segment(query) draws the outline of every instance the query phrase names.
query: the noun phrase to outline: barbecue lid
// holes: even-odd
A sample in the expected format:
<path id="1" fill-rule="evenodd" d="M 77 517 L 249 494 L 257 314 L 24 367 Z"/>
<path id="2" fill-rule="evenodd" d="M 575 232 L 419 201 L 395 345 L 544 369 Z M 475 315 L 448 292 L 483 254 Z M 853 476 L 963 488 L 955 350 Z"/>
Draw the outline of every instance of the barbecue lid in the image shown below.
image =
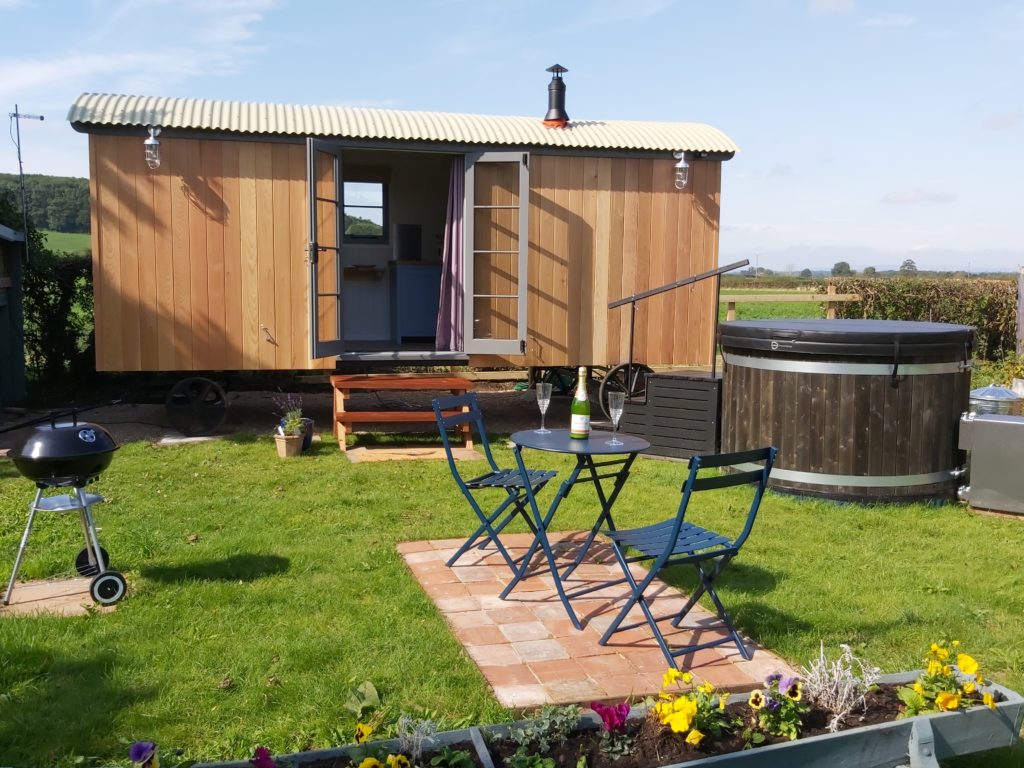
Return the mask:
<path id="1" fill-rule="evenodd" d="M 733 321 L 720 324 L 719 341 L 724 349 L 759 350 L 791 354 L 821 356 L 893 356 L 897 344 L 901 356 L 928 357 L 944 360 L 959 360 L 970 354 L 975 342 L 975 330 L 972 326 L 913 321 L 836 319 L 832 320 L 789 320 Z"/>
<path id="2" fill-rule="evenodd" d="M 11 457 L 23 461 L 40 461 L 58 459 L 66 459 L 112 452 L 119 447 L 108 431 L 100 425 L 75 420 L 71 422 L 53 422 L 37 426 L 21 446 L 11 453 Z"/>

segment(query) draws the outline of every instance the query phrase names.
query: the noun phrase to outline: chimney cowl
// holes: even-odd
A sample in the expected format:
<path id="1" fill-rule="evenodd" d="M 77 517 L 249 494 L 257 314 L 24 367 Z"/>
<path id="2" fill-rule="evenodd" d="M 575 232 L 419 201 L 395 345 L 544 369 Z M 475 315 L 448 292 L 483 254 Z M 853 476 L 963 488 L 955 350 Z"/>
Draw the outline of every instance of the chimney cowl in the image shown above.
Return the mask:
<path id="1" fill-rule="evenodd" d="M 552 73 L 552 78 L 548 87 L 548 111 L 543 120 L 544 126 L 561 128 L 565 127 L 569 121 L 569 117 L 565 109 L 565 84 L 561 76 L 568 70 L 557 63 L 545 70 Z"/>

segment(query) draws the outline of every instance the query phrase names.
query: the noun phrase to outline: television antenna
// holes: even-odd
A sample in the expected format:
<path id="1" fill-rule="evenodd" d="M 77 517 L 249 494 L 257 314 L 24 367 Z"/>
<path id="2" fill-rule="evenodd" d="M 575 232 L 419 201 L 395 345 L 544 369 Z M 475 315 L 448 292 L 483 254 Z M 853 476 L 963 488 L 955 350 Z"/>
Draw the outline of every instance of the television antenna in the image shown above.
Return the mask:
<path id="1" fill-rule="evenodd" d="M 22 233 L 24 238 L 24 244 L 26 261 L 29 261 L 29 241 L 27 223 L 27 207 L 20 138 L 20 120 L 27 119 L 43 121 L 45 116 L 20 113 L 16 103 L 13 112 L 8 114 L 14 125 L 15 129 L 14 144 L 15 142 L 19 171 L 19 185 L 21 200 L 23 223 Z"/>

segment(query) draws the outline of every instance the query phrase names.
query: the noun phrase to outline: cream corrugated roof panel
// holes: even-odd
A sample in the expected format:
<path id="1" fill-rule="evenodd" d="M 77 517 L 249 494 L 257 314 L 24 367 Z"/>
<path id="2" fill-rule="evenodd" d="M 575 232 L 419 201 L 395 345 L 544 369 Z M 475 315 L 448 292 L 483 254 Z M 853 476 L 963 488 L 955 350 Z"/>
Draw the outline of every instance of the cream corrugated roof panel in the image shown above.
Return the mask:
<path id="1" fill-rule="evenodd" d="M 702 123 L 578 120 L 560 129 L 546 128 L 539 118 L 325 106 L 310 106 L 86 93 L 80 96 L 69 109 L 68 121 L 81 126 L 158 126 L 172 129 L 402 141 L 439 142 L 465 144 L 560 147 L 588 149 L 656 150 L 731 153 L 739 149 L 721 130 Z"/>

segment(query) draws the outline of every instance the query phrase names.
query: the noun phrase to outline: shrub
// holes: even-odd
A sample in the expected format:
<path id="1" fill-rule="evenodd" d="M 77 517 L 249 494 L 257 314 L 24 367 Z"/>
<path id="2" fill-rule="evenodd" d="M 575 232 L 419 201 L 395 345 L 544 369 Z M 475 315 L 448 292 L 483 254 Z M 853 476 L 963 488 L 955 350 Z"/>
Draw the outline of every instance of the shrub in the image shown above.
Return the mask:
<path id="1" fill-rule="evenodd" d="M 1017 289 L 1014 280 L 962 279 L 927 279 L 918 277 L 910 278 L 875 279 L 837 278 L 831 281 L 839 293 L 858 293 L 862 301 L 837 305 L 836 317 L 924 321 L 970 325 L 977 329 L 976 357 L 986 360 L 1002 359 L 1016 348 Z"/>

